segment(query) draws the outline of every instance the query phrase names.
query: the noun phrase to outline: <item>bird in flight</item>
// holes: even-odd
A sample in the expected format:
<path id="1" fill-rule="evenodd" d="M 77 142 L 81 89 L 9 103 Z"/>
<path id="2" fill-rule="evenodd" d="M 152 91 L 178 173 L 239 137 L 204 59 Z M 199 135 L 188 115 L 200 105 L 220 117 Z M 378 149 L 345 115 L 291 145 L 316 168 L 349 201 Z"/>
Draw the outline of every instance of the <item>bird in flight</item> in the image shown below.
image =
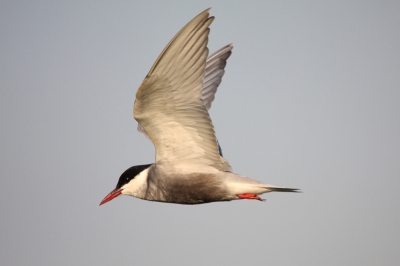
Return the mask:
<path id="1" fill-rule="evenodd" d="M 121 175 L 115 188 L 101 201 L 101 205 L 121 195 L 127 195 L 146 200 L 182 204 L 196 204 L 243 199 L 262 200 L 259 195 L 269 192 L 299 192 L 299 189 L 279 187 L 263 183 L 239 174 L 234 173 L 228 162 L 222 155 L 222 151 L 215 134 L 214 127 L 208 112 L 214 99 L 215 94 L 224 74 L 227 59 L 231 55 L 233 46 L 229 44 L 208 57 L 208 36 L 210 31 L 209 27 L 215 18 L 209 15 L 209 8 L 198 15 L 179 31 L 163 50 L 152 67 L 137 91 L 134 106 L 134 117 L 138 123 L 138 131 L 153 142 L 156 152 L 155 163 L 151 164 L 134 166 L 128 169 Z"/>

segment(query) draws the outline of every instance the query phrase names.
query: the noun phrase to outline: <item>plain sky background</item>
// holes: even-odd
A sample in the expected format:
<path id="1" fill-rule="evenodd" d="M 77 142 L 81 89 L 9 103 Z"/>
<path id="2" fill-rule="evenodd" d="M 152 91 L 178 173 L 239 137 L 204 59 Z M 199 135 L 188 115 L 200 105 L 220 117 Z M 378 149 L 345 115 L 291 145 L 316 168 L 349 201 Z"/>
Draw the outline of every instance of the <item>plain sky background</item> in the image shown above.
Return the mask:
<path id="1" fill-rule="evenodd" d="M 399 265 L 400 254 L 400 1 L 203 1 L 0 1 L 0 117 L 1 121 L 0 212 L 0 265 Z M 303 194 L 273 193 L 264 195 L 266 203 L 247 200 L 190 206 L 149 202 L 125 196 L 98 207 L 99 203 L 115 186 L 121 173 L 130 166 L 154 162 L 154 147 L 137 132 L 132 110 L 136 90 L 163 48 L 178 31 L 195 16 L 208 7 L 216 18 L 211 27 L 209 42 L 210 53 L 233 41 L 234 47 L 224 78 L 210 112 L 225 156 L 236 172 L 272 184 L 303 189 Z"/>

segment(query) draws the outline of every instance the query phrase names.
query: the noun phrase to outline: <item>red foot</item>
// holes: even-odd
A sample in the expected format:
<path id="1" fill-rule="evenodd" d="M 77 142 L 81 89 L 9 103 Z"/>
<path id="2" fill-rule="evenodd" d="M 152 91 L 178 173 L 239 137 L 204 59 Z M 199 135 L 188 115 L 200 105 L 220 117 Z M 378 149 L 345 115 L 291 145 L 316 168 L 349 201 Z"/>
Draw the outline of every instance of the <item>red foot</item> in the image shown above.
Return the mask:
<path id="1" fill-rule="evenodd" d="M 236 196 L 240 199 L 252 199 L 256 200 L 265 201 L 265 200 L 254 194 L 240 194 Z"/>

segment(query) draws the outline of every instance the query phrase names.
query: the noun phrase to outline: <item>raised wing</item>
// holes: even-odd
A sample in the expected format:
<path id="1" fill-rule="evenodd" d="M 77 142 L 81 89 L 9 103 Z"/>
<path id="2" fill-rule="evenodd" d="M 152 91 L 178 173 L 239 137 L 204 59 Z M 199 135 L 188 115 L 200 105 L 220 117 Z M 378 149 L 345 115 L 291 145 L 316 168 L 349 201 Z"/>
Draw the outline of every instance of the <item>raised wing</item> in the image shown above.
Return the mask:
<path id="1" fill-rule="evenodd" d="M 229 44 L 220 49 L 207 58 L 205 71 L 205 75 L 203 79 L 202 97 L 203 103 L 207 110 L 209 110 L 213 101 L 215 98 L 215 94 L 225 72 L 224 69 L 226 65 L 227 60 L 230 56 L 233 48 L 232 44 Z M 137 130 L 144 136 L 150 140 L 150 137 L 141 125 L 138 122 Z M 220 154 L 222 157 L 222 151 L 218 143 Z"/>
<path id="2" fill-rule="evenodd" d="M 202 97 L 203 103 L 207 110 L 209 110 L 213 101 L 215 98 L 215 94 L 225 72 L 224 69 L 226 65 L 227 60 L 230 56 L 233 48 L 232 43 L 223 47 L 208 57 L 206 61 L 205 75 L 203 79 Z M 138 123 L 137 129 L 142 135 L 151 140 L 150 136 L 148 134 L 144 128 Z M 217 142 L 220 156 L 223 156 L 221 148 L 217 140 Z M 228 164 L 227 160 L 224 164 Z"/>
<path id="3" fill-rule="evenodd" d="M 212 102 L 215 98 L 215 94 L 225 72 L 224 69 L 225 68 L 227 59 L 230 57 L 233 48 L 232 44 L 230 44 L 220 49 L 210 56 L 208 58 L 206 63 L 205 74 L 203 81 L 202 95 L 203 103 L 208 111 L 211 107 Z"/>
<path id="4" fill-rule="evenodd" d="M 160 55 L 136 93 L 136 99 L 134 107 L 134 117 L 145 130 L 150 137 L 156 149 L 156 163 L 168 167 L 173 167 L 180 170 L 201 171 L 207 166 L 223 171 L 229 166 L 220 156 L 213 126 L 207 110 L 203 103 L 202 96 L 203 81 L 208 53 L 207 42 L 208 44 L 209 26 L 214 18 L 209 16 L 209 8 L 192 20 L 173 38 Z"/>
<path id="5" fill-rule="evenodd" d="M 206 62 L 205 75 L 203 79 L 202 97 L 203 103 L 207 110 L 209 110 L 213 101 L 215 98 L 215 94 L 225 72 L 224 69 L 226 65 L 227 60 L 230 56 L 233 48 L 232 43 L 223 47 L 217 51 L 207 58 Z M 151 141 L 150 137 L 142 126 L 138 122 L 137 130 L 144 136 Z M 220 156 L 223 156 L 222 151 L 220 145 L 217 140 L 217 142 Z"/>

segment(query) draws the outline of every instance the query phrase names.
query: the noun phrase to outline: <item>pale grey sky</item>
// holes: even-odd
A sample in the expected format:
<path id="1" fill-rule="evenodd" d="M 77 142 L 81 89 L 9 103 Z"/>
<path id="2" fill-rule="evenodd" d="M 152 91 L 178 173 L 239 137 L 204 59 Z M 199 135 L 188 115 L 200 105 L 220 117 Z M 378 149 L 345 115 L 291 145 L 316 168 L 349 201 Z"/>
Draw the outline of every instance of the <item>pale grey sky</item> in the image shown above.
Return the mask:
<path id="1" fill-rule="evenodd" d="M 400 1 L 202 1 L 1 1 L 0 6 L 0 89 L 1 147 L 0 188 L 0 265 L 397 265 L 400 260 L 400 122 Z M 154 162 L 154 149 L 151 143 L 138 133 L 132 113 L 135 92 L 159 54 L 172 37 L 192 18 L 208 7 L 216 18 L 211 27 L 209 46 L 211 52 L 231 42 L 235 46 L 210 114 L 225 156 L 236 172 L 275 185 L 302 188 L 303 194 L 270 193 L 265 195 L 266 203 L 247 200 L 191 206 L 148 202 L 125 196 L 99 207 L 100 201 L 116 184 L 121 173 L 130 166 Z"/>

